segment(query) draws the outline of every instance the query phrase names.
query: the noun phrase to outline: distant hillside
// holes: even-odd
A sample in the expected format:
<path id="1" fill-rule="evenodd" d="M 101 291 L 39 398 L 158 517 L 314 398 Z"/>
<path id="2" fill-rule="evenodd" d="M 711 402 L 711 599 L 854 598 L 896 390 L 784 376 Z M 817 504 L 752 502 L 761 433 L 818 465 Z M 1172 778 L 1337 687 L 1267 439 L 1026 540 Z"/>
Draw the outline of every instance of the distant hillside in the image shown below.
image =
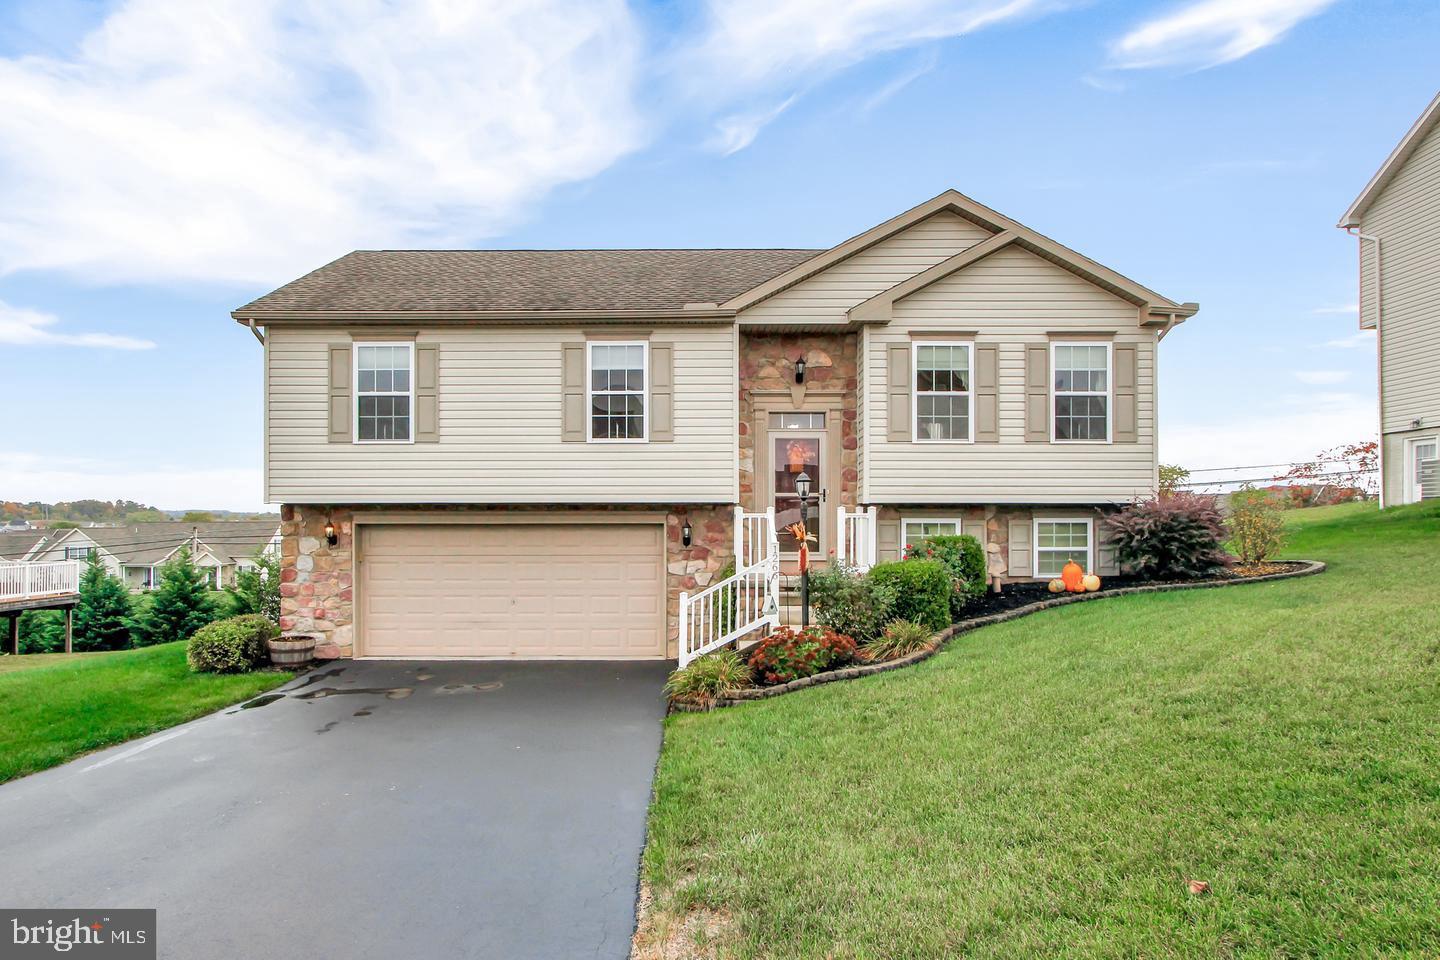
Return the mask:
<path id="1" fill-rule="evenodd" d="M 23 503 L 12 501 L 0 502 L 0 523 L 18 519 L 51 524 L 64 523 L 128 523 L 149 521 L 186 519 L 201 522 L 208 520 L 278 519 L 278 514 L 241 512 L 217 509 L 165 510 L 126 500 L 106 501 L 86 499 L 52 504 L 36 501 Z"/>

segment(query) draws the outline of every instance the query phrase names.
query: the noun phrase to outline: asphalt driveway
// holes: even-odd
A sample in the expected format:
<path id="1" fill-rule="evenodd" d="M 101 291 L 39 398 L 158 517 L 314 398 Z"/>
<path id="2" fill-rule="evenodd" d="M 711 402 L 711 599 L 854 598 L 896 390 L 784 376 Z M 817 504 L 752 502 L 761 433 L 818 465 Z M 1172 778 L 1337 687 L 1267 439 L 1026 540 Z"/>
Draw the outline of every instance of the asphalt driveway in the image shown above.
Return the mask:
<path id="1" fill-rule="evenodd" d="M 251 957 L 620 958 L 628 955 L 645 815 L 661 736 L 663 663 L 359 662 L 326 667 L 284 688 L 285 697 L 247 709 L 235 708 L 0 787 L 0 885 L 7 907 L 157 907 L 160 956 L 190 960 Z"/>

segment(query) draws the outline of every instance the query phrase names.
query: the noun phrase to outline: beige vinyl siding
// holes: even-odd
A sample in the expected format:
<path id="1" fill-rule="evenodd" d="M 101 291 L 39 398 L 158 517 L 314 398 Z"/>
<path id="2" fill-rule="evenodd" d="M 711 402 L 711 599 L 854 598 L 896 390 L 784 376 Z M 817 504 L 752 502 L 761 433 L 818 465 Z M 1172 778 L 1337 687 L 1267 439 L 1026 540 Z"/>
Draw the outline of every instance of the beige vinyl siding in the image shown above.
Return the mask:
<path id="1" fill-rule="evenodd" d="M 1411 430 L 1412 420 L 1423 419 L 1427 427 L 1440 425 L 1440 126 L 1426 137 L 1362 218 L 1361 232 L 1380 237 L 1383 294 L 1381 299 L 1381 430 L 1387 434 Z M 1362 319 L 1373 325 L 1376 304 L 1373 277 L 1374 244 L 1362 241 Z M 1387 503 L 1399 503 L 1399 489 L 1387 483 Z"/>
<path id="2" fill-rule="evenodd" d="M 872 296 L 991 236 L 990 232 L 951 212 L 936 214 L 857 254 L 743 311 L 739 323 L 774 323 L 837 324 L 848 322 L 847 311 Z"/>
<path id="3" fill-rule="evenodd" d="M 866 500 L 878 503 L 1082 503 L 1123 502 L 1152 493 L 1155 481 L 1155 333 L 1139 328 L 1135 306 L 1020 248 L 1009 247 L 896 303 L 892 323 L 870 329 L 864 379 L 867 448 Z M 889 441 L 885 428 L 885 355 L 890 344 L 910 343 L 910 330 L 941 331 L 976 331 L 975 343 L 998 346 L 998 443 L 922 443 Z M 1082 444 L 1025 441 L 1025 350 L 1028 345 L 1049 343 L 1049 332 L 1069 329 L 1087 332 L 1114 331 L 1114 343 L 1133 343 L 1137 349 L 1137 442 Z"/>
<path id="4" fill-rule="evenodd" d="M 728 326 L 656 328 L 650 335 L 651 344 L 674 344 L 674 442 L 643 443 L 568 443 L 561 440 L 561 344 L 585 339 L 585 332 L 575 327 L 482 327 L 421 329 L 417 342 L 439 344 L 439 440 L 424 444 L 352 444 L 327 442 L 327 344 L 349 340 L 347 330 L 270 328 L 267 347 L 267 488 L 270 502 L 463 503 L 733 502 L 735 489 L 736 355 L 734 332 Z"/>

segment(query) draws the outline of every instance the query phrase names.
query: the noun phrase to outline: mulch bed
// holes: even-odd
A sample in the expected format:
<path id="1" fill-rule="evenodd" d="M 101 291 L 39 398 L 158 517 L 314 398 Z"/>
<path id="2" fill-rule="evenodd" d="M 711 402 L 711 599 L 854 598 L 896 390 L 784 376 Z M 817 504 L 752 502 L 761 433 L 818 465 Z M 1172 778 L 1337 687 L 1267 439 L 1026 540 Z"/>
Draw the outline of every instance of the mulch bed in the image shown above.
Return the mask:
<path id="1" fill-rule="evenodd" d="M 1327 565 L 1318 561 L 1286 561 L 1265 564 L 1260 570 L 1239 572 L 1231 571 L 1211 579 L 1193 581 L 1143 581 L 1135 577 L 1115 576 L 1104 578 L 1101 591 L 1079 594 L 1050 594 L 1045 582 L 1008 583 L 1001 594 L 987 593 L 984 598 L 969 604 L 960 620 L 938 634 L 930 646 L 907 656 L 878 663 L 852 665 L 777 685 L 739 690 L 731 697 L 704 704 L 674 701 L 669 709 L 679 712 L 702 712 L 775 696 L 826 683 L 847 680 L 908 666 L 934 656 L 953 636 L 996 623 L 1005 622 L 1043 610 L 1074 603 L 1132 594 L 1215 588 L 1313 575 L 1324 571 Z"/>

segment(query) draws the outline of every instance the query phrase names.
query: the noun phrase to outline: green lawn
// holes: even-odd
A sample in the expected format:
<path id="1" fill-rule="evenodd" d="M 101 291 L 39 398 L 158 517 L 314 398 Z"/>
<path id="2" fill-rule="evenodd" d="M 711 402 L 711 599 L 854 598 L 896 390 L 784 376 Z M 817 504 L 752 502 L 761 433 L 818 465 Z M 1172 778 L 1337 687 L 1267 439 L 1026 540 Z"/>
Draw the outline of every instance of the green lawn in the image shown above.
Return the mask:
<path id="1" fill-rule="evenodd" d="M 226 676 L 191 673 L 185 658 L 185 644 L 177 642 L 136 650 L 108 653 L 32 655 L 0 658 L 0 782 L 59 764 L 86 752 L 158 731 L 252 696 L 287 681 L 294 674 L 270 672 Z"/>
<path id="2" fill-rule="evenodd" d="M 1066 607 L 961 636 L 939 656 L 912 668 L 702 715 L 678 714 L 667 721 L 644 867 L 660 928 L 704 927 L 721 957 L 919 958 L 960 956 L 1174 957 L 1435 956 L 1440 952 L 1440 683 L 1440 508 L 1342 507 L 1294 513 L 1289 556 L 1326 560 L 1331 569 L 1319 577 L 1214 590 L 1122 597 Z M 1189 894 L 1190 879 L 1209 882 L 1210 896 Z"/>

